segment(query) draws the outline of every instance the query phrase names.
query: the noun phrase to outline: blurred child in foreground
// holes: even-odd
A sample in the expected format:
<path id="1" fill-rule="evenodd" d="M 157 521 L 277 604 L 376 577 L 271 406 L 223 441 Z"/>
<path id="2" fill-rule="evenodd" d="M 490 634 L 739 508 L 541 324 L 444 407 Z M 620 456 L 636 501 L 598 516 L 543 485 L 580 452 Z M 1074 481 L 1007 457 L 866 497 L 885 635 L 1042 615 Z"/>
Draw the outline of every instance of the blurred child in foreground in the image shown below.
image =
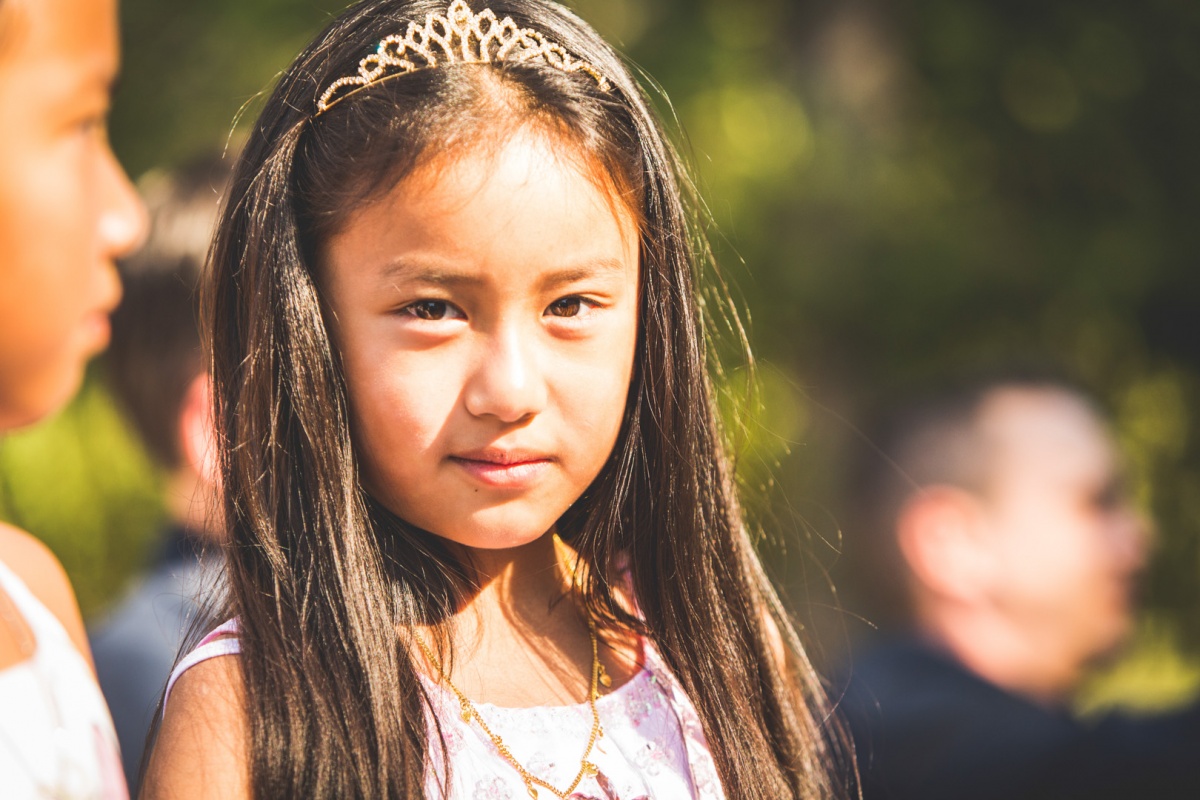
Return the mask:
<path id="1" fill-rule="evenodd" d="M 858 547 L 873 558 L 872 585 L 892 588 L 892 605 L 907 610 L 902 632 L 855 661 L 845 708 L 856 740 L 865 799 L 952 798 L 1044 800 L 1200 797 L 1200 712 L 1192 710 L 1169 716 L 1137 719 L 1115 714 L 1092 722 L 1074 718 L 1067 703 L 1089 667 L 1111 656 L 1131 631 L 1135 581 L 1145 562 L 1150 527 L 1129 498 L 1113 436 L 1092 400 L 1072 385 L 1044 375 L 1017 373 L 994 376 L 934 394 L 899 415 L 874 439 L 886 456 L 865 458 L 857 496 L 873 521 L 864 525 Z"/>
<path id="2" fill-rule="evenodd" d="M 113 340 L 105 361 L 112 388 L 152 457 L 168 476 L 165 499 L 170 523 L 163 532 L 159 554 L 148 572 L 110 613 L 91 628 L 91 639 L 99 682 L 110 707 L 122 751 L 126 776 L 136 793 L 143 748 L 160 695 L 193 612 L 197 594 L 206 588 L 201 556 L 219 537 L 219 515 L 214 513 L 219 479 L 214 457 L 209 390 L 198 327 L 196 293 L 230 163 L 214 156 L 197 160 L 175 173 L 151 172 L 138 183 L 151 214 L 151 233 L 145 246 L 120 266 L 126 295 L 113 320 Z"/>
<path id="3" fill-rule="evenodd" d="M 115 0 L 0 0 L 0 262 L 0 432 L 30 424 L 60 408 L 78 388 L 86 360 L 104 347 L 108 338 L 108 317 L 121 297 L 114 260 L 135 248 L 145 229 L 144 210 L 109 148 L 105 123 L 119 59 Z M 112 724 L 93 676 L 89 651 L 74 594 L 58 561 L 43 545 L 25 533 L 0 524 L 0 785 L 6 798 L 65 796 L 114 798 L 126 796 Z"/>

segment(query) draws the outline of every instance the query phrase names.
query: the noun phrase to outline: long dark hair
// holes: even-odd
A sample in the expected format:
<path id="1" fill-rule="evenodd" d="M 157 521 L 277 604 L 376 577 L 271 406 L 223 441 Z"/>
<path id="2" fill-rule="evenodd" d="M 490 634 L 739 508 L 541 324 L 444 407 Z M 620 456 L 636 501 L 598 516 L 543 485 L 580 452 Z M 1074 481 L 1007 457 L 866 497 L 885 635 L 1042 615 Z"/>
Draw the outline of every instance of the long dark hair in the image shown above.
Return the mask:
<path id="1" fill-rule="evenodd" d="M 239 616 L 250 742 L 250 781 L 256 797 L 422 797 L 429 749 L 424 697 L 406 634 L 415 624 L 436 624 L 453 612 L 466 572 L 439 539 L 396 518 L 368 495 L 360 482 L 343 375 L 323 311 L 316 273 L 318 249 L 353 210 L 391 188 L 418 165 L 453 146 L 486 144 L 517 123 L 544 124 L 603 168 L 641 220 L 641 330 L 625 423 L 606 467 L 556 528 L 583 557 L 583 601 L 595 619 L 649 636 L 696 706 L 726 792 L 731 798 L 833 797 L 840 793 L 823 692 L 757 561 L 736 501 L 707 374 L 704 326 L 693 275 L 708 256 L 690 212 L 690 185 L 638 85 L 615 53 L 581 19 L 547 0 L 496 0 L 490 8 L 542 33 L 597 68 L 613 85 L 605 92 L 592 77 L 533 63 L 444 65 L 377 84 L 315 118 L 315 101 L 332 81 L 350 74 L 381 39 L 446 8 L 446 0 L 368 0 L 343 13 L 294 61 L 267 102 L 238 166 L 218 233 L 206 299 L 229 544 L 230 614 Z M 618 563 L 627 564 L 641 617 L 631 617 L 614 598 Z M 779 638 L 787 652 L 786 664 L 777 657 Z"/>

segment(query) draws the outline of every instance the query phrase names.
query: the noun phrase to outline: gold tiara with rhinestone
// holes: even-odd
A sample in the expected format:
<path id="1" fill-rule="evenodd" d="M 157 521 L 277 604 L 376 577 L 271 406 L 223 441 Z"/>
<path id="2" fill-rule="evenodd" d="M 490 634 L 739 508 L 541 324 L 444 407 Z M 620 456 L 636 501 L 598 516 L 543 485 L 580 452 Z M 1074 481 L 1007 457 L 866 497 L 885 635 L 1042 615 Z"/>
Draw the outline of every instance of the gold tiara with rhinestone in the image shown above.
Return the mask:
<path id="1" fill-rule="evenodd" d="M 465 0 L 453 0 L 444 15 L 433 13 L 427 15 L 424 28 L 411 21 L 404 35 L 394 34 L 380 41 L 375 52 L 362 59 L 356 74 L 337 79 L 326 89 L 317 102 L 317 116 L 348 97 L 380 82 L 414 72 L 437 67 L 439 63 L 540 62 L 567 73 L 584 72 L 592 77 L 602 91 L 608 91 L 611 83 L 593 65 L 572 55 L 560 45 L 547 39 L 537 30 L 519 27 L 509 16 L 499 21 L 491 8 L 474 15 Z"/>

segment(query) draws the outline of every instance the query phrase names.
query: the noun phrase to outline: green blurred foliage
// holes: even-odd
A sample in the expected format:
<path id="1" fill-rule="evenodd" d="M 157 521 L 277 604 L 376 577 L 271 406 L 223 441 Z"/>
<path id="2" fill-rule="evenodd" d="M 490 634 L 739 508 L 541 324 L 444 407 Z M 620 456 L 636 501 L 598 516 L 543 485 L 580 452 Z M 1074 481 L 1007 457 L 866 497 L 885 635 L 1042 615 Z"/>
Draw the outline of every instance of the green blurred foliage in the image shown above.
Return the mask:
<path id="1" fill-rule="evenodd" d="M 163 2 L 159 0 L 121 0 L 124 57 L 121 81 L 114 100 L 111 133 L 114 146 L 129 171 L 135 176 L 155 167 L 168 166 L 227 144 L 243 107 L 251 113 L 241 119 L 241 130 L 253 122 L 254 100 L 270 89 L 281 71 L 317 31 L 346 4 L 333 0 L 208 0 L 202 3 Z"/>
<path id="2" fill-rule="evenodd" d="M 1110 405 L 1135 474 L 1140 499 L 1159 523 L 1158 549 L 1147 583 L 1147 606 L 1163 648 L 1200 649 L 1200 445 L 1196 424 L 1200 387 L 1200 224 L 1200 4 L 1189 1 L 1029 0 L 578 0 L 572 4 L 667 90 L 663 118 L 681 122 L 714 223 L 713 239 L 724 270 L 748 314 L 758 377 L 731 373 L 725 401 L 739 444 L 739 473 L 750 494 L 749 506 L 774 536 L 771 564 L 802 604 L 836 604 L 825 585 L 825 571 L 838 572 L 843 499 L 836 493 L 842 453 L 864 411 L 943 373 L 1034 355 L 1060 361 L 1094 387 Z M 307 38 L 341 7 L 337 0 L 211 0 L 201 5 L 125 0 L 126 63 L 111 130 L 116 149 L 135 174 L 226 142 L 239 110 L 265 89 Z M 94 608 L 117 582 L 93 554 L 141 550 L 145 535 L 115 511 L 153 493 L 107 462 L 81 477 L 31 480 L 33 465 L 129 451 L 98 394 L 88 394 L 60 422 L 2 445 L 10 508 L 28 509 L 19 520 L 47 539 L 67 562 L 86 604 Z M 61 497 L 86 494 L 75 481 L 98 488 L 85 507 L 90 534 Z M 853 591 L 853 574 L 839 580 Z"/>
<path id="3" fill-rule="evenodd" d="M 0 440 L 0 517 L 40 536 L 52 547 L 70 576 L 84 612 L 95 612 L 113 598 L 132 574 L 144 565 L 154 544 L 152 535 L 164 518 L 161 481 L 93 369 L 83 390 L 61 414 L 27 431 L 10 434 Z"/>

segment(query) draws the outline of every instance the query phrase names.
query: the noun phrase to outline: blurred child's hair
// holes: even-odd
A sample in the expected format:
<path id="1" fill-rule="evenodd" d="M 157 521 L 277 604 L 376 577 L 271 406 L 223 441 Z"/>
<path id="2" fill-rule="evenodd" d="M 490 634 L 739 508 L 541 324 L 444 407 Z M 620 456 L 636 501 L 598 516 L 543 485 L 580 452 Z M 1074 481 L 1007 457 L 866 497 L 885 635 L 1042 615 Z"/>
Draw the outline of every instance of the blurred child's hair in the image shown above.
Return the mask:
<path id="1" fill-rule="evenodd" d="M 232 159 L 215 154 L 198 157 L 173 172 L 154 170 L 141 178 L 137 185 L 152 218 L 147 244 L 119 265 L 125 294 L 112 319 L 112 340 L 105 359 L 110 385 L 151 455 L 162 466 L 170 470 L 181 466 L 179 419 L 184 396 L 193 379 L 205 369 L 198 323 L 198 289 L 226 183 L 231 171 Z"/>
<path id="2" fill-rule="evenodd" d="M 253 794 L 258 797 L 423 797 L 430 738 L 439 735 L 410 654 L 412 626 L 443 623 L 453 613 L 470 570 L 452 557 L 444 541 L 397 518 L 366 493 L 359 479 L 344 378 L 322 305 L 319 275 L 322 246 L 356 210 L 390 190 L 415 169 L 458 148 L 498 147 L 520 127 L 546 134 L 633 211 L 640 224 L 640 337 L 623 428 L 606 467 L 559 523 L 558 532 L 583 555 L 583 601 L 596 619 L 649 636 L 695 705 L 729 798 L 825 798 L 839 794 L 828 711 L 821 688 L 757 560 L 738 508 L 706 369 L 704 322 L 693 276 L 709 259 L 695 223 L 690 186 L 642 91 L 614 51 L 574 14 L 546 0 L 495 0 L 491 9 L 543 34 L 608 77 L 609 91 L 583 73 L 570 74 L 536 63 L 448 64 L 373 85 L 316 117 L 316 101 L 332 82 L 354 71 L 383 38 L 446 8 L 446 0 L 368 0 L 344 12 L 293 62 L 268 101 L 239 163 L 217 236 L 206 296 L 229 545 L 230 614 L 240 617 Z M 630 582 L 641 616 L 622 611 L 613 588 Z"/>

